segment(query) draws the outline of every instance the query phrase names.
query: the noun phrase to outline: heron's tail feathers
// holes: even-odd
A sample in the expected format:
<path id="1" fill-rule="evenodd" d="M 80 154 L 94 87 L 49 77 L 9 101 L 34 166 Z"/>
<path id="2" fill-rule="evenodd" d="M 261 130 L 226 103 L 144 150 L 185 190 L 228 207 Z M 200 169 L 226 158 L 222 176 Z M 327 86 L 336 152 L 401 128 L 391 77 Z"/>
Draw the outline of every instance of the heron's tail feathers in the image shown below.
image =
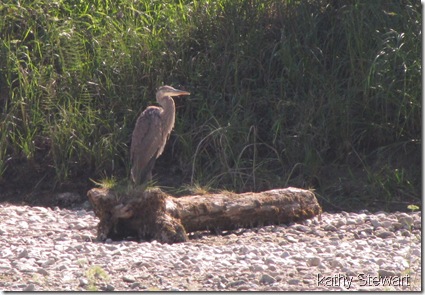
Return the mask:
<path id="1" fill-rule="evenodd" d="M 146 166 L 141 168 L 134 165 L 131 169 L 131 178 L 135 185 L 142 185 L 142 184 L 146 185 L 148 181 L 152 179 L 152 170 L 154 166 L 156 158 L 152 157 Z"/>

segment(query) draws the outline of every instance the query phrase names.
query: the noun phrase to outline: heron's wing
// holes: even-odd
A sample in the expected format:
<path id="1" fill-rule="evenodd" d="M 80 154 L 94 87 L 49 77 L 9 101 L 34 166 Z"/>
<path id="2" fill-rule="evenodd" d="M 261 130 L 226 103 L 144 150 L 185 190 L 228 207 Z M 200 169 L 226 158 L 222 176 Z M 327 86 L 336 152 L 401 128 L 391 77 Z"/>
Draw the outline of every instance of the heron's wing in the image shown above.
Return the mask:
<path id="1" fill-rule="evenodd" d="M 138 117 L 135 128 L 132 135 L 131 150 L 131 162 L 132 166 L 131 171 L 132 180 L 137 184 L 141 184 L 145 182 L 148 174 L 152 170 L 159 151 L 163 144 L 163 128 L 161 120 L 161 108 L 150 106 Z"/>

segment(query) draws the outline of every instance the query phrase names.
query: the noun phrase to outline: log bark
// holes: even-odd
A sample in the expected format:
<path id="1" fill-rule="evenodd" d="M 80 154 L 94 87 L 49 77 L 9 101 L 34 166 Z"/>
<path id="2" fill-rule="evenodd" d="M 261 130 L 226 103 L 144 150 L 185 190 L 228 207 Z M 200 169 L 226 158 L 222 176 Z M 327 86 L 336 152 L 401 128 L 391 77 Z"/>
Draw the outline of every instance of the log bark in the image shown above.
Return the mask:
<path id="1" fill-rule="evenodd" d="M 131 236 L 141 239 L 149 240 L 154 239 L 164 243 L 184 242 L 188 240 L 187 232 L 207 230 L 227 230 L 293 222 L 311 218 L 321 213 L 321 207 L 312 191 L 289 187 L 285 189 L 276 189 L 263 192 L 238 194 L 230 193 L 188 196 L 179 198 L 175 198 L 167 195 L 158 189 L 141 192 L 120 193 L 109 190 L 95 188 L 88 192 L 88 197 L 94 209 L 95 214 L 100 220 L 98 226 L 98 240 L 104 240 L 108 238 L 115 239 L 121 239 Z"/>

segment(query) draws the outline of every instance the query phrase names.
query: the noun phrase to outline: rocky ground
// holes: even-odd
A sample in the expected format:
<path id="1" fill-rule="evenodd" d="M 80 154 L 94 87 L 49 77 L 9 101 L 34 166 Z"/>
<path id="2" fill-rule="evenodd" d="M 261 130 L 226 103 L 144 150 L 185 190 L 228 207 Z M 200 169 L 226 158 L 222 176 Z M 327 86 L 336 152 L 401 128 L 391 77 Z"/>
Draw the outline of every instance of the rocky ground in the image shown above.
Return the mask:
<path id="1" fill-rule="evenodd" d="M 306 220 L 302 223 L 232 231 L 219 236 L 206 233 L 195 233 L 190 242 L 170 245 L 155 242 L 115 241 L 95 242 L 97 220 L 92 211 L 81 209 L 70 210 L 0 204 L 0 291 L 49 291 L 87 290 L 128 291 L 159 290 L 200 290 L 204 291 L 221 290 L 234 291 L 238 290 L 265 291 L 309 290 L 421 290 L 421 212 L 407 213 L 370 213 L 366 211 L 355 213 L 322 214 L 321 219 Z"/>

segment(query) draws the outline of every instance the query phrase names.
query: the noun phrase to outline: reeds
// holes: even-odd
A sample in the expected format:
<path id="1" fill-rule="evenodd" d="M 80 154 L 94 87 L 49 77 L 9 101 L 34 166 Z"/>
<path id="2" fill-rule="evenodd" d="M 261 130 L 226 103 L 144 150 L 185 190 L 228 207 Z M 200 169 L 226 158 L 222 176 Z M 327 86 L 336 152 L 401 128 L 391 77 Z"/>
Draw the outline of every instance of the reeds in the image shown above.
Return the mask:
<path id="1" fill-rule="evenodd" d="M 365 199 L 390 201 L 406 198 L 419 198 L 420 186 L 421 74 L 421 5 L 416 1 L 278 1 L 274 0 L 160 1 L 4 1 L 0 6 L 0 179 L 19 182 L 33 180 L 37 182 L 46 175 L 53 175 L 58 183 L 107 175 L 123 178 L 128 176 L 130 135 L 138 113 L 153 102 L 155 88 L 164 83 L 189 89 L 193 95 L 183 100 L 177 99 L 177 122 L 164 155 L 156 163 L 182 175 L 183 183 L 238 191 L 257 190 L 290 185 L 315 188 L 324 199 L 361 200 Z M 350 185 L 358 180 L 356 190 Z"/>

